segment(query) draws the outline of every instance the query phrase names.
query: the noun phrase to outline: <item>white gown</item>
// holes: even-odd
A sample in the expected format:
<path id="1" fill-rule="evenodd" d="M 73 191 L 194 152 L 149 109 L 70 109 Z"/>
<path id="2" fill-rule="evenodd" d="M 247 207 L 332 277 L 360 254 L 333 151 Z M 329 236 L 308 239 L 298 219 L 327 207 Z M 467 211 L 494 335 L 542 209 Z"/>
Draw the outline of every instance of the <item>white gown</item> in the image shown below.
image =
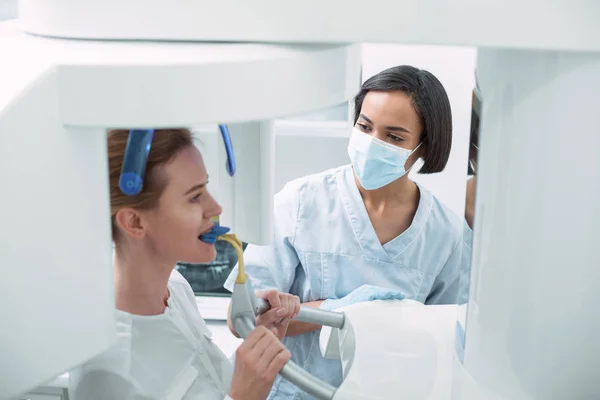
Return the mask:
<path id="1" fill-rule="evenodd" d="M 233 369 L 232 364 L 221 351 L 211 340 L 212 335 L 197 309 L 194 294 L 189 284 L 175 269 L 171 275 L 168 285 L 170 295 L 168 306 L 163 314 L 154 316 L 139 316 L 116 310 L 117 328 L 117 341 L 109 350 L 70 372 L 69 387 L 69 397 L 74 400 L 84 400 L 101 399 L 107 400 L 142 399 L 176 400 L 185 399 L 219 400 L 230 399 L 228 395 Z"/>

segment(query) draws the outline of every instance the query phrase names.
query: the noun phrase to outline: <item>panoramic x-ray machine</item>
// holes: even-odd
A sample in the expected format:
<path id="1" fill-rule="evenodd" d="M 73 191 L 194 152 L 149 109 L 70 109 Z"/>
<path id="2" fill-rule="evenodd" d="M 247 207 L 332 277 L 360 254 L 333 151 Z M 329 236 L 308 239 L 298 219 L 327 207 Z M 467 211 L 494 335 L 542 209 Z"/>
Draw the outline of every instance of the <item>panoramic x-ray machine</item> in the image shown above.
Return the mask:
<path id="1" fill-rule="evenodd" d="M 267 244 L 271 237 L 273 182 L 273 118 L 319 109 L 347 101 L 359 90 L 361 63 L 358 42 L 383 42 L 478 46 L 478 78 L 483 99 L 473 259 L 468 303 L 461 306 L 424 306 L 410 301 L 365 303 L 346 308 L 344 328 L 324 328 L 320 337 L 323 354 L 342 359 L 345 382 L 326 396 L 335 399 L 592 399 L 600 394 L 600 314 L 597 308 L 600 285 L 600 249 L 596 235 L 600 220 L 600 134 L 596 117 L 600 96 L 600 3 L 594 0 L 484 2 L 477 0 L 446 2 L 407 0 L 273 2 L 267 0 L 173 1 L 21 0 L 18 20 L 0 24 L 0 290 L 0 398 L 15 398 L 108 348 L 115 337 L 105 129 L 110 128 L 155 128 L 215 123 L 229 124 L 238 164 L 234 179 L 218 179 L 225 211 L 222 222 L 245 241 Z"/>

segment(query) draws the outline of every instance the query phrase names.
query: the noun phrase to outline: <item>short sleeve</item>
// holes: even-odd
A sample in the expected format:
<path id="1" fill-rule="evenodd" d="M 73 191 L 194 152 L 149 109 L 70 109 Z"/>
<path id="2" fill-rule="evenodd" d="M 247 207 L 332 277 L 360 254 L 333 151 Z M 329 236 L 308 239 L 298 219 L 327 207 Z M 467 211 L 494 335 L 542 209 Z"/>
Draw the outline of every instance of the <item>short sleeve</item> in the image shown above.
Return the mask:
<path id="1" fill-rule="evenodd" d="M 244 260 L 245 270 L 255 290 L 273 289 L 282 292 L 289 292 L 295 277 L 295 271 L 300 262 L 294 246 L 300 203 L 300 197 L 303 185 L 301 181 L 297 180 L 289 183 L 274 197 L 273 242 L 267 246 L 248 245 L 244 253 Z M 238 266 L 236 266 L 223 286 L 228 290 L 232 292 L 238 272 Z"/>

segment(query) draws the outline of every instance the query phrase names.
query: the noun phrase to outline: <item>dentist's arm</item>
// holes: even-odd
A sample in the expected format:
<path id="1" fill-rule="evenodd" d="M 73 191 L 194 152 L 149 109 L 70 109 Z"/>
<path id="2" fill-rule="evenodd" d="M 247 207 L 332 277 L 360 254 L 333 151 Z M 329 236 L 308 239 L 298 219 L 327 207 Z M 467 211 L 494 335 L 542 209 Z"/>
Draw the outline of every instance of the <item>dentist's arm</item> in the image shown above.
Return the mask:
<path id="1" fill-rule="evenodd" d="M 315 331 L 319 330 L 322 327 L 319 325 L 311 324 L 295 320 L 290 320 L 285 336 L 296 336 L 301 335 Z M 231 316 L 231 303 L 228 312 L 228 327 L 231 332 L 235 337 L 240 338 L 239 334 L 235 330 L 232 325 Z M 301 306 L 306 306 L 319 309 L 324 300 L 302 303 Z M 273 310 L 271 310 L 265 314 L 267 314 Z"/>
<path id="2" fill-rule="evenodd" d="M 301 305 L 329 311 L 335 310 L 353 304 L 376 300 L 400 300 L 404 299 L 404 295 L 400 292 L 381 287 L 370 285 L 362 285 L 343 298 L 339 299 L 329 299 L 304 303 Z M 322 326 L 296 321 L 292 321 L 288 327 L 287 336 L 294 336 L 304 334 L 318 330 Z"/>
<path id="3" fill-rule="evenodd" d="M 393 290 L 377 286 L 369 285 L 362 285 L 346 296 L 340 299 L 330 299 L 303 303 L 302 307 L 310 307 L 330 311 L 354 304 L 364 302 L 378 300 L 403 300 L 405 297 L 403 293 Z M 317 331 L 321 326 L 294 320 L 288 326 L 286 336 L 295 336 Z"/>
<path id="4" fill-rule="evenodd" d="M 321 326 L 307 323 L 295 320 L 290 320 L 285 336 L 296 336 L 316 331 L 321 328 Z M 240 336 L 235 330 L 232 325 L 231 316 L 231 303 L 228 312 L 228 327 L 232 334 L 238 338 L 240 338 Z M 311 302 L 303 303 L 302 306 L 306 306 L 319 309 L 324 300 Z M 274 310 L 269 310 L 265 315 L 270 313 Z"/>

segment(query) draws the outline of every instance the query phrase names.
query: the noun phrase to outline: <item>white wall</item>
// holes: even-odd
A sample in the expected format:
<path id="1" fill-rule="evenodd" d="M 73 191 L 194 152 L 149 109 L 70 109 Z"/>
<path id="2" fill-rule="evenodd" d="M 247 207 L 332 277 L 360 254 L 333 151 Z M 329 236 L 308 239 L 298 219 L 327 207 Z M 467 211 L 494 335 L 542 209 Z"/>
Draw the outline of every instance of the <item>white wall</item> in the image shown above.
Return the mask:
<path id="1" fill-rule="evenodd" d="M 316 123 L 302 122 L 278 121 L 275 126 L 276 132 L 276 146 L 275 161 L 276 165 L 275 176 L 275 192 L 281 190 L 287 181 L 292 179 L 324 171 L 331 168 L 350 163 L 347 148 L 350 129 L 348 121 L 333 121 Z"/>
<path id="2" fill-rule="evenodd" d="M 425 175 L 420 175 L 411 171 L 411 178 L 420 183 L 431 191 L 445 204 L 460 216 L 464 215 L 468 144 L 470 127 L 471 105 L 471 93 L 475 83 L 474 70 L 475 72 L 477 53 L 476 48 L 441 46 L 418 46 L 387 44 L 364 44 L 363 49 L 363 81 L 383 70 L 392 66 L 405 64 L 428 70 L 438 78 L 446 89 L 451 104 L 453 120 L 453 142 L 450 158 L 446 169 L 439 174 Z"/>
<path id="3" fill-rule="evenodd" d="M 10 19 L 16 18 L 18 13 L 18 9 L 17 0 L 0 0 L 0 21 Z"/>

